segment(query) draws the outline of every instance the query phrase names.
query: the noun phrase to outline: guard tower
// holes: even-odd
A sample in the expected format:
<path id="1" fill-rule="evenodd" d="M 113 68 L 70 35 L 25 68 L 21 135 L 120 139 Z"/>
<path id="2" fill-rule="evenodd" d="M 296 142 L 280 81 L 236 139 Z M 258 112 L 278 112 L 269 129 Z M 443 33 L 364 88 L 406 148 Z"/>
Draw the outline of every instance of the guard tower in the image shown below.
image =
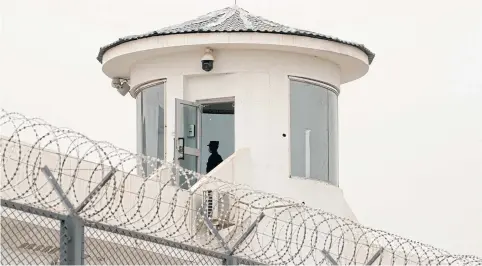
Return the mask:
<path id="1" fill-rule="evenodd" d="M 248 185 L 253 188 L 292 198 L 347 218 L 355 219 L 338 186 L 338 97 L 341 85 L 365 76 L 375 55 L 364 46 L 313 32 L 292 28 L 251 14 L 236 5 L 209 13 L 193 20 L 140 35 L 125 37 L 101 48 L 97 58 L 102 64 L 102 69 L 122 95 L 130 94 L 137 102 L 138 153 L 177 163 L 186 168 L 204 174 L 209 153 L 207 145 L 211 141 L 219 141 L 219 152 L 224 161 L 208 174 L 227 181 Z M 146 165 L 144 170 L 148 173 L 154 169 Z"/>

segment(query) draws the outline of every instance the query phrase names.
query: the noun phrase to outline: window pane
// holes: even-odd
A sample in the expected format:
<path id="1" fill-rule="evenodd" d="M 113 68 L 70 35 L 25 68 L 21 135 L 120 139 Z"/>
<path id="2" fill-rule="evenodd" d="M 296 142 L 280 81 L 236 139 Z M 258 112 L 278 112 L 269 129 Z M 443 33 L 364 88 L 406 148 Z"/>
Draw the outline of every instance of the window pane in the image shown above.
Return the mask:
<path id="1" fill-rule="evenodd" d="M 329 102 L 336 100 L 336 95 L 330 91 L 323 87 L 308 83 L 297 81 L 291 81 L 290 88 L 290 111 L 291 169 L 291 175 L 294 176 L 306 177 L 324 181 L 329 181 L 330 153 L 331 143 L 330 136 L 334 133 L 330 131 L 330 126 L 334 121 L 329 117 L 334 113 L 330 108 Z M 335 104 L 332 108 L 337 108 Z M 336 137 L 333 141 L 336 141 Z"/>
<path id="2" fill-rule="evenodd" d="M 164 160 L 164 84 L 161 84 L 144 90 L 137 96 L 137 106 L 138 148 L 138 152 L 144 155 Z M 149 165 L 145 164 L 143 167 L 144 174 L 148 175 L 160 165 Z"/>
<path id="3" fill-rule="evenodd" d="M 338 148 L 338 96 L 329 90 L 328 94 L 329 118 L 329 180 L 332 184 L 337 186 L 339 185 L 338 180 L 338 170 L 339 164 L 338 157 L 339 159 Z"/>
<path id="4" fill-rule="evenodd" d="M 198 172 L 197 165 L 197 163 L 198 157 L 193 155 L 187 154 L 184 155 L 184 160 L 179 160 L 180 165 L 182 168 L 191 170 L 192 172 L 188 173 L 188 172 L 181 171 L 178 173 L 179 177 L 179 186 L 184 189 L 188 189 L 192 187 L 197 181 L 197 179 L 195 175 L 193 175 L 193 172 Z"/>

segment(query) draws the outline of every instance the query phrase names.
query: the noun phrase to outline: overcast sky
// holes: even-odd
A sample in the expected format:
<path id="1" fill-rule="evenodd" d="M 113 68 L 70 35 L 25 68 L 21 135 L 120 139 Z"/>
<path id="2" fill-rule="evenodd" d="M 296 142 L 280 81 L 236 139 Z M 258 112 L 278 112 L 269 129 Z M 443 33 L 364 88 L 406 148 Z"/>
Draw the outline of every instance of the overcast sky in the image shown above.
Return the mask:
<path id="1" fill-rule="evenodd" d="M 345 1 L 307 0 L 290 1 L 238 0 L 238 5 L 252 13 L 281 23 L 362 43 L 377 54 L 367 76 L 342 87 L 340 98 L 340 184 L 347 200 L 362 223 L 458 253 L 482 255 L 482 0 L 445 1 L 425 0 L 388 1 L 384 0 Z M 135 102 L 130 96 L 122 97 L 110 86 L 110 80 L 101 72 L 101 65 L 95 60 L 99 47 L 122 36 L 141 33 L 188 20 L 208 12 L 232 5 L 235 0 L 117 1 L 84 0 L 80 1 L 0 0 L 1 24 L 0 47 L 0 108 L 42 118 L 55 125 L 69 127 L 99 140 L 106 140 L 135 152 Z"/>

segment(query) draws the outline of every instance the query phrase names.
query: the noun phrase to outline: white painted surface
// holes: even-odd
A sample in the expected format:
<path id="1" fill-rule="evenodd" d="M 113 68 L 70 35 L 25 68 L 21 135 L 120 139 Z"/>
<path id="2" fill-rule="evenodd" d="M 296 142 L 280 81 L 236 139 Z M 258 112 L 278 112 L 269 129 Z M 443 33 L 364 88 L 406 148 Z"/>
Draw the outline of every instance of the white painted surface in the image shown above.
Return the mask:
<path id="1" fill-rule="evenodd" d="M 206 46 L 219 50 L 222 49 L 243 50 L 282 51 L 300 55 L 307 55 L 328 60 L 335 63 L 341 71 L 341 82 L 345 83 L 360 78 L 368 72 L 368 56 L 359 49 L 355 47 L 330 41 L 291 35 L 260 33 L 198 33 L 196 34 L 184 34 L 153 37 L 127 42 L 108 50 L 103 57 L 103 72 L 110 77 L 130 77 L 131 66 L 142 60 L 167 55 L 179 52 L 197 51 L 199 57 L 196 61 L 198 65 Z M 229 65 L 235 66 L 234 62 L 229 62 Z M 213 56 L 217 59 L 216 51 Z M 256 59 L 254 63 L 262 60 Z M 287 60 L 284 64 L 291 63 Z M 186 64 L 181 67 L 186 68 Z"/>
<path id="2" fill-rule="evenodd" d="M 482 140 L 482 123 L 476 123 L 481 118 L 482 80 L 482 51 L 476 47 L 482 47 L 482 28 L 479 23 L 482 10 L 482 1 L 468 1 L 461 5 L 431 1 L 438 7 L 429 2 L 410 1 L 396 3 L 377 0 L 371 5 L 358 1 L 353 2 L 354 8 L 346 9 L 346 2 L 330 2 L 333 11 L 318 15 L 326 6 L 325 2 L 311 0 L 302 5 L 278 1 L 279 8 L 273 9 L 268 1 L 237 1 L 252 11 L 281 22 L 366 43 L 379 55 L 370 69 L 371 74 L 359 81 L 343 88 L 340 104 L 341 165 L 342 187 L 350 204 L 364 222 L 427 242 L 455 252 L 482 255 L 482 230 L 478 230 L 482 221 L 482 206 L 478 192 L 482 184 Z M 135 152 L 134 102 L 128 97 L 121 97 L 110 85 L 110 81 L 100 72 L 100 66 L 94 59 L 99 46 L 129 32 L 136 33 L 179 22 L 228 4 L 224 1 L 212 1 L 208 4 L 193 0 L 172 3 L 168 6 L 159 1 L 151 1 L 141 4 L 130 1 L 116 5 L 116 12 L 112 12 L 112 5 L 98 5 L 95 9 L 81 2 L 73 9 L 72 2 L 61 5 L 54 1 L 46 3 L 31 1 L 5 1 L 4 11 L 3 54 L 1 66 L 5 74 L 1 79 L 5 89 L 1 91 L 0 105 L 10 111 L 17 111 L 26 115 L 42 117 L 55 125 L 67 126 L 80 131 L 95 139 L 108 141 Z M 19 81 L 25 78 L 27 72 L 31 81 L 53 76 L 43 88 Z M 30 45 L 32 35 L 19 35 L 18 31 L 37 32 L 40 38 L 50 37 L 37 45 Z M 447 14 L 462 16 L 457 20 L 447 20 Z M 421 218 L 401 223 L 409 215 Z M 121 17 L 118 13 L 129 13 L 136 17 Z M 438 22 L 438 30 L 434 31 L 433 22 Z M 81 72 L 81 80 L 88 80 L 89 85 L 78 80 Z M 302 19 L 292 14 L 304 14 Z M 449 41 L 446 36 L 458 36 Z M 68 30 L 67 25 L 79 30 Z M 64 22 L 56 23 L 60 16 Z M 414 64 L 414 57 L 421 60 Z M 396 186 L 396 190 L 384 189 Z M 386 213 L 384 217 L 375 214 Z"/>
<path id="3" fill-rule="evenodd" d="M 113 178 L 124 182 L 122 197 L 116 196 L 115 207 L 119 202 L 123 209 L 114 208 L 108 197 L 114 195 L 111 182 L 100 190 L 99 194 L 104 196 L 91 206 L 83 210 L 83 215 L 103 209 L 99 214 L 88 218 L 92 221 L 96 221 L 103 216 L 112 214 L 117 218 L 104 222 L 110 224 L 127 223 L 122 226 L 128 229 L 134 228 L 138 232 L 177 241 L 185 241 L 190 229 L 199 222 L 199 216 L 195 214 L 201 205 L 203 190 L 214 189 L 222 192 L 224 183 L 215 181 L 199 182 L 200 186 L 197 191 L 183 191 L 173 186 L 167 185 L 169 176 L 163 172 L 143 183 L 145 179 L 131 174 L 125 179 L 126 173 L 118 171 Z M 36 260 L 50 260 L 58 257 L 22 248 L 21 244 L 34 244 L 52 248 L 58 248 L 58 236 L 59 220 L 48 224 L 35 215 L 14 211 L 16 215 L 8 216 L 21 221 L 2 219 L 2 226 L 9 229 L 9 232 L 2 231 L 2 250 L 10 253 L 6 256 L 9 261 L 16 260 L 21 263 Z M 91 262 L 108 259 L 127 261 L 137 256 L 146 257 L 150 254 L 156 257 L 156 262 L 171 259 L 185 259 L 187 255 L 175 248 L 163 246 L 160 250 L 158 245 L 145 245 L 142 250 L 136 248 L 140 245 L 128 237 L 105 232 L 99 233 L 87 227 L 86 232 L 86 253 Z M 63 175 L 61 177 L 63 190 L 68 192 L 67 197 L 76 207 L 89 194 L 103 177 L 103 173 L 99 171 L 92 177 L 91 172 L 99 166 L 97 163 L 46 150 L 41 151 L 28 144 L 20 144 L 23 151 L 32 151 L 33 156 L 42 155 L 42 165 L 50 166 L 54 173 L 59 160 L 65 162 Z M 16 192 L 8 189 L 1 192 L 2 198 L 8 199 L 15 194 L 22 194 L 27 196 L 24 200 L 31 203 L 28 199 L 36 199 L 32 193 L 37 193 L 38 197 L 52 191 L 46 178 L 25 175 L 27 166 L 32 169 L 32 165 L 27 165 L 24 160 L 18 165 L 19 146 L 10 144 L 9 148 L 10 156 L 6 157 L 6 168 L 10 178 L 13 171 L 18 171 L 18 175 L 11 180 Z M 246 148 L 237 151 L 212 172 L 212 175 L 232 183 L 239 180 L 246 181 L 246 177 L 252 177 L 252 155 L 250 149 Z M 261 249 L 260 243 L 268 243 L 273 235 L 277 236 L 275 241 L 280 247 L 289 243 L 294 251 L 299 248 L 299 241 L 286 236 L 286 223 L 299 224 L 299 220 L 288 211 L 275 216 L 266 208 L 266 220 L 275 218 L 279 225 L 263 234 L 257 234 L 257 241 L 250 241 L 246 254 Z M 244 231 L 239 229 L 243 225 L 246 229 L 253 220 L 238 219 L 239 214 L 246 218 L 246 212 L 253 212 L 255 218 L 257 214 L 253 206 L 246 207 L 242 205 L 234 206 L 234 202 L 227 201 L 230 211 L 230 221 L 236 222 L 237 230 L 221 230 L 220 234 L 226 236 L 231 233 L 238 234 L 236 238 L 230 238 L 228 245 L 232 246 Z M 320 200 L 331 200 L 333 209 L 342 210 L 346 207 L 339 191 L 320 187 Z M 209 249 L 221 251 L 217 242 L 211 240 L 212 234 L 203 234 L 203 229 L 197 227 L 195 242 Z M 364 261 L 367 250 L 365 244 L 371 243 L 370 239 L 361 238 L 357 244 L 357 261 Z M 349 259 L 355 251 L 353 239 L 345 239 L 343 253 Z M 324 223 L 315 229 L 319 232 L 328 232 L 338 225 L 334 219 L 330 225 Z M 70 184 L 68 169 L 79 167 L 75 180 Z M 279 250 L 275 248 L 263 249 L 268 255 L 278 255 Z M 146 223 L 161 218 L 162 230 L 150 230 L 160 226 L 156 223 Z M 30 185 L 33 180 L 43 189 L 33 191 Z M 56 212 L 62 212 L 62 205 L 48 208 Z M 319 190 L 318 181 L 311 181 L 316 183 L 306 183 Z M 184 219 L 186 207 L 191 210 L 188 219 Z M 52 193 L 50 200 L 57 201 L 59 197 Z M 8 143 L 4 138 L 0 138 L 0 146 Z M 313 264 L 312 258 L 308 258 L 305 264 Z M 309 235 L 314 228 L 306 227 Z M 131 254 L 126 256 L 115 257 L 119 254 Z M 175 208 L 171 205 L 174 198 L 176 203 Z M 405 257 L 397 256 L 395 262 Z M 143 219 L 131 219 L 139 215 Z M 229 184 L 225 189 L 232 192 Z M 119 252 L 111 254 L 113 248 Z M 0 178 L 5 178 L 3 170 Z M 263 205 L 262 197 L 258 203 Z M 121 187 L 117 181 L 117 190 Z M 246 193 L 241 189 L 237 193 Z M 159 213 L 168 215 L 159 217 Z"/>
<path id="4" fill-rule="evenodd" d="M 250 154 L 240 162 L 236 162 L 236 167 L 240 169 L 237 175 L 219 172 L 216 177 L 229 181 L 248 185 L 256 189 L 305 202 L 309 206 L 322 209 L 347 218 L 356 219 L 343 197 L 342 190 L 329 184 L 304 178 L 290 177 L 289 80 L 288 76 L 298 76 L 321 81 L 339 87 L 341 83 L 341 70 L 335 63 L 308 55 L 276 51 L 219 49 L 213 50 L 216 60 L 212 71 L 208 73 L 201 69 L 200 62 L 202 51 L 195 50 L 173 53 L 139 61 L 130 67 L 130 83 L 132 88 L 149 81 L 162 78 L 166 79 L 166 160 L 172 160 L 174 149 L 173 136 L 175 128 L 174 106 L 176 98 L 194 102 L 203 99 L 226 97 L 235 97 L 236 102 L 235 121 L 235 150 L 248 149 Z M 250 172 L 243 173 L 243 168 Z"/>

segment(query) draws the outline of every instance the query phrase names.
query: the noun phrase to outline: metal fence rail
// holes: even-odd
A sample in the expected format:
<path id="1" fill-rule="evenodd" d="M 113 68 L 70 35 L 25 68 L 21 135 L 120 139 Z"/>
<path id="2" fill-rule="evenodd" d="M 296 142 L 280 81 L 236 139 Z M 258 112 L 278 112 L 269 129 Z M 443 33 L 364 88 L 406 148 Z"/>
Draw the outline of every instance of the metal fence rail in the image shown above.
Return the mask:
<path id="1" fill-rule="evenodd" d="M 3 209 L 2 218 L 2 255 L 9 254 L 6 264 L 19 264 L 21 260 L 31 264 L 167 264 L 241 264 L 246 265 L 269 264 L 356 264 L 481 265 L 482 259 L 472 256 L 453 255 L 443 250 L 379 230 L 368 228 L 352 221 L 269 194 L 194 173 L 167 162 L 134 154 L 106 142 L 94 141 L 79 133 L 66 129 L 57 128 L 39 119 L 29 119 L 20 114 L 1 111 L 0 116 L 0 154 L 1 196 Z M 43 247 L 18 242 L 23 236 L 20 232 L 24 223 L 40 232 L 28 238 Z M 220 196 L 209 205 L 205 205 L 205 191 L 215 191 Z M 28 246 L 27 256 L 12 250 Z M 157 170 L 148 175 L 142 170 L 149 167 Z M 184 180 L 184 184 L 174 184 L 179 180 Z"/>
<path id="2" fill-rule="evenodd" d="M 84 242 L 83 263 L 95 265 L 209 265 L 224 265 L 231 261 L 237 260 L 239 265 L 259 265 L 260 263 L 247 259 L 239 258 L 221 253 L 163 239 L 95 222 L 83 221 L 84 233 L 83 238 Z M 53 214 L 48 211 L 2 199 L 1 204 L 2 208 L 1 221 L 2 265 L 49 264 L 68 264 L 67 257 L 60 255 L 61 250 L 68 248 L 69 239 L 63 244 L 60 234 L 62 221 L 69 217 L 61 214 Z"/>

